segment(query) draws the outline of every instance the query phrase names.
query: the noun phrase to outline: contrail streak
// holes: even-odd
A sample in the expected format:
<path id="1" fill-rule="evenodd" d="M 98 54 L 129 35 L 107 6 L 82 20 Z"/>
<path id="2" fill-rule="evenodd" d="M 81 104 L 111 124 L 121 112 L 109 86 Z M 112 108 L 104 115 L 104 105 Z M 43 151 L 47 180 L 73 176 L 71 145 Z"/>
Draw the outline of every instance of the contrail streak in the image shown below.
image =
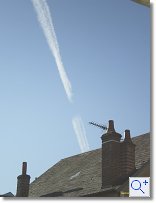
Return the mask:
<path id="1" fill-rule="evenodd" d="M 42 29 L 50 49 L 53 56 L 54 56 L 55 60 L 59 73 L 60 77 L 62 82 L 67 96 L 70 102 L 72 102 L 72 95 L 73 97 L 71 84 L 70 82 L 65 71 L 61 57 L 58 44 L 56 35 L 49 8 L 47 3 L 46 0 L 32 0 L 33 5 L 35 10 L 37 14 L 37 18 L 40 25 Z M 81 117 L 74 117 L 72 121 L 73 127 L 76 134 L 81 151 L 82 152 L 89 150 L 89 147 L 84 126 L 82 121 Z"/>
<path id="2" fill-rule="evenodd" d="M 32 0 L 33 5 L 36 12 L 39 23 L 42 29 L 48 44 L 51 51 L 55 59 L 56 64 L 59 72 L 60 77 L 64 87 L 65 91 L 70 102 L 72 102 L 72 98 L 73 94 L 72 93 L 72 89 L 71 84 L 65 71 L 63 63 L 61 57 L 58 44 L 57 42 L 57 38 L 55 32 L 49 8 L 47 3 L 46 0 Z"/>
<path id="3" fill-rule="evenodd" d="M 77 116 L 73 118 L 72 121 L 73 128 L 77 137 L 78 142 L 82 153 L 89 150 L 89 145 L 87 140 L 86 135 L 85 129 L 81 118 L 80 116 Z"/>

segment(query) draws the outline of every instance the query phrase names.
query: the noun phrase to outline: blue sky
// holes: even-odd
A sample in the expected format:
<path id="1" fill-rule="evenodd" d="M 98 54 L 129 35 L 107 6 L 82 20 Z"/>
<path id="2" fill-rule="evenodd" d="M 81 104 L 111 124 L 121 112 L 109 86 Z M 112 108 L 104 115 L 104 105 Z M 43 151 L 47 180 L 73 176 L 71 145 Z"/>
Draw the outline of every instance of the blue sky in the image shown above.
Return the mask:
<path id="1" fill-rule="evenodd" d="M 32 181 L 61 159 L 81 152 L 72 124 L 72 117 L 80 115 L 83 121 L 90 150 L 101 147 L 101 129 L 89 125 L 88 122 L 93 121 L 107 125 L 108 120 L 113 119 L 115 123 L 115 127 L 118 132 L 123 134 L 125 129 L 130 129 L 133 137 L 143 133 L 149 132 L 150 128 L 150 9 L 135 3 L 129 0 L 74 0 L 47 0 L 52 17 L 57 37 L 63 63 L 67 74 L 72 85 L 74 102 L 70 103 L 67 98 L 53 57 L 51 53 L 42 30 L 39 24 L 31 1 L 27 0 L 0 0 L 0 7 L 0 110 L 1 162 L 0 185 L 0 195 L 10 191 L 15 193 L 16 189 L 16 178 L 21 172 L 21 164 L 24 160 L 28 162 L 28 174 L 30 174 Z"/>

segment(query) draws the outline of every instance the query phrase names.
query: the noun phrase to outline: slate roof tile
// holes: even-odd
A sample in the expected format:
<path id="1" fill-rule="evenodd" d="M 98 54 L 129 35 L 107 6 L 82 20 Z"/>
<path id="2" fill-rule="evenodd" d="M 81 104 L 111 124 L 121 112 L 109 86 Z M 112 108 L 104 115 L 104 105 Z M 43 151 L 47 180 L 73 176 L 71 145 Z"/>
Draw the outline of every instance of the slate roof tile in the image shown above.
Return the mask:
<path id="1" fill-rule="evenodd" d="M 63 192 L 61 194 L 64 196 L 81 196 L 97 192 L 102 190 L 101 187 L 102 183 L 101 172 L 101 148 L 94 150 L 88 152 L 69 157 L 61 160 L 56 164 L 49 169 L 34 181 L 30 185 L 29 197 L 37 197 L 45 195 L 49 193 L 57 194 L 57 192 Z M 142 167 L 150 158 L 150 135 L 151 134 L 148 133 L 132 138 L 133 142 L 136 146 L 136 168 L 138 169 Z M 73 176 L 78 173 L 80 174 L 75 177 Z M 71 179 L 72 175 L 74 178 Z"/>

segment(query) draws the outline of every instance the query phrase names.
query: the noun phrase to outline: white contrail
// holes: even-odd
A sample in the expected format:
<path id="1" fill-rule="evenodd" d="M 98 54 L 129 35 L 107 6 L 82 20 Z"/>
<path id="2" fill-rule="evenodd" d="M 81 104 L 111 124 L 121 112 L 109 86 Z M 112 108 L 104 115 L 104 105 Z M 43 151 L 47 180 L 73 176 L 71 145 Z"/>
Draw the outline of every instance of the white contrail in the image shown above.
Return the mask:
<path id="1" fill-rule="evenodd" d="M 45 36 L 50 49 L 55 59 L 56 64 L 60 75 L 61 80 L 63 84 L 65 91 L 70 102 L 72 102 L 72 89 L 71 84 L 68 78 L 64 68 L 60 54 L 59 47 L 58 45 L 56 36 L 52 20 L 49 8 L 47 3 L 46 0 L 32 0 L 33 5 L 37 14 L 37 18 Z"/>
<path id="2" fill-rule="evenodd" d="M 89 150 L 89 145 L 87 140 L 86 135 L 85 129 L 81 118 L 80 116 L 77 116 L 73 118 L 72 121 L 73 128 L 77 137 L 78 142 L 82 153 Z"/>
<path id="3" fill-rule="evenodd" d="M 71 84 L 68 78 L 64 68 L 60 54 L 59 48 L 56 35 L 51 16 L 49 8 L 47 3 L 46 0 L 32 0 L 33 5 L 36 12 L 39 23 L 42 29 L 50 49 L 55 59 L 56 64 L 60 75 L 61 80 L 63 84 L 65 91 L 70 102 L 72 102 L 72 98 L 73 94 L 72 93 L 72 89 Z M 82 121 L 81 117 L 74 117 L 72 121 L 73 127 L 76 134 L 81 151 L 82 152 L 89 150 L 89 147 L 84 126 Z"/>

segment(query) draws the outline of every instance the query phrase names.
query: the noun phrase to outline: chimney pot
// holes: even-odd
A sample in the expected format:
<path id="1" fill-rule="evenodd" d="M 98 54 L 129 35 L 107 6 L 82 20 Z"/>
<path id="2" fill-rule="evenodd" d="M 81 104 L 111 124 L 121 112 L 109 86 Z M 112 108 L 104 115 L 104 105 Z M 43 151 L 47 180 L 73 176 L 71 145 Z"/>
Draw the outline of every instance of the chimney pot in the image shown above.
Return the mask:
<path id="1" fill-rule="evenodd" d="M 108 134 L 110 132 L 115 132 L 114 125 L 114 121 L 113 120 L 109 120 L 108 131 L 107 130 Z"/>
<path id="2" fill-rule="evenodd" d="M 27 171 L 27 162 L 23 162 L 22 167 L 22 175 L 26 175 Z"/>
<path id="3" fill-rule="evenodd" d="M 125 132 L 125 139 L 123 140 L 127 141 L 131 141 L 130 130 L 126 129 Z"/>

